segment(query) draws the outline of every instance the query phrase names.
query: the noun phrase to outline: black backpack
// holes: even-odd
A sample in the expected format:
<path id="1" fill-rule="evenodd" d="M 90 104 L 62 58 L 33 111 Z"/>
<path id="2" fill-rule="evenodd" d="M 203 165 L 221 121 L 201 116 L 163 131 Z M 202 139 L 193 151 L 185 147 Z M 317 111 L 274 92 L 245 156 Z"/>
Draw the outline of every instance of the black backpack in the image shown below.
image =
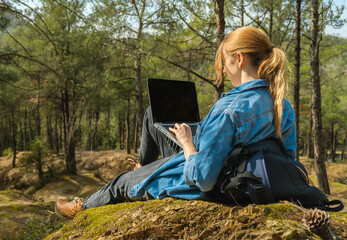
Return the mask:
<path id="1" fill-rule="evenodd" d="M 282 200 L 290 201 L 306 208 L 317 208 L 328 211 L 341 211 L 344 207 L 340 200 L 329 201 L 324 193 L 316 187 L 309 185 L 308 176 L 306 169 L 300 162 L 289 159 L 286 151 L 281 141 L 276 138 L 270 138 L 245 147 L 236 147 L 227 157 L 223 168 L 216 183 L 215 189 L 223 194 L 224 202 L 231 204 L 246 205 L 251 203 L 260 204 L 265 204 L 278 202 Z M 332 205 L 339 205 L 335 207 L 329 207 Z"/>

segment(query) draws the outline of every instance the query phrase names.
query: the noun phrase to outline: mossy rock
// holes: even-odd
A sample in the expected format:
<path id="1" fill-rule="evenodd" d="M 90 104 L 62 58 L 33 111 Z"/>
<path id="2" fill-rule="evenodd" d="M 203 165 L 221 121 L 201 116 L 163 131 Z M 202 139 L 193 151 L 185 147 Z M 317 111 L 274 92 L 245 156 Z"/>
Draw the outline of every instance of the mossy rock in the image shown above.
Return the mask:
<path id="1" fill-rule="evenodd" d="M 62 239 L 183 239 L 286 239 L 322 239 L 304 228 L 301 221 L 305 209 L 299 207 L 289 203 L 241 207 L 237 206 L 229 206 L 201 201 L 194 201 L 176 200 L 169 198 L 168 199 L 110 205 L 84 211 L 78 214 L 75 219 L 66 223 L 61 229 L 45 238 L 45 240 Z M 335 213 L 332 216 L 331 229 L 338 239 L 343 239 L 347 237 L 347 214 Z"/>

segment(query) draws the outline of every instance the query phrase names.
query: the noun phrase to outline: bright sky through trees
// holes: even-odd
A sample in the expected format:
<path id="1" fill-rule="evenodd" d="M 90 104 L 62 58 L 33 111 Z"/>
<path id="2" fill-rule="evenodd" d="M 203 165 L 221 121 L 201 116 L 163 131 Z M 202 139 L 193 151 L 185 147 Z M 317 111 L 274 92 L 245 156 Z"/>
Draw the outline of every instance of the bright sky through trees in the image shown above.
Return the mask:
<path id="1" fill-rule="evenodd" d="M 328 34 L 340 36 L 346 38 L 347 38 L 347 24 L 345 24 L 342 28 L 338 29 L 332 28 L 334 27 L 328 26 L 326 28 L 326 33 Z M 341 6 L 345 6 L 345 8 L 342 15 L 342 19 L 347 19 L 347 8 L 346 10 L 347 5 L 346 0 L 334 0 L 333 3 L 334 5 L 339 7 Z M 27 3 L 28 5 L 33 7 L 38 5 L 41 2 L 38 0 L 29 0 L 31 1 L 27 1 Z M 91 11 L 91 7 L 87 5 L 86 10 L 87 11 Z M 23 10 L 25 7 L 26 6 L 23 6 Z"/>

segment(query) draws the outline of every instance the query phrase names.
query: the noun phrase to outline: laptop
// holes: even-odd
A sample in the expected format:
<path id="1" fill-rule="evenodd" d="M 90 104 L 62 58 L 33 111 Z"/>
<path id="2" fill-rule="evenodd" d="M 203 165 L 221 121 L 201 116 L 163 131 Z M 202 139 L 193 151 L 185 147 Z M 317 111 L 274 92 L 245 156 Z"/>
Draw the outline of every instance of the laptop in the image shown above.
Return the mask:
<path id="1" fill-rule="evenodd" d="M 147 82 L 149 98 L 154 125 L 162 133 L 173 141 L 179 146 L 183 148 L 181 144 L 177 140 L 174 134 L 169 130 L 169 126 L 173 128 L 175 123 L 186 123 L 191 127 L 193 135 L 194 136 L 200 120 L 195 83 L 193 82 L 183 81 L 152 78 L 148 78 Z"/>

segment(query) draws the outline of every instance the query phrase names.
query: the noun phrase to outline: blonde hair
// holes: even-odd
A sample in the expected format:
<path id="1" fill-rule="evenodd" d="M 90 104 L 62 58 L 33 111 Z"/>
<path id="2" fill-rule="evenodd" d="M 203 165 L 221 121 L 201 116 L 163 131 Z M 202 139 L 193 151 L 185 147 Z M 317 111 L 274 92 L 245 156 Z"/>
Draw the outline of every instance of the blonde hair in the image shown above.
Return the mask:
<path id="1" fill-rule="evenodd" d="M 239 28 L 228 34 L 219 47 L 216 54 L 214 68 L 216 72 L 217 76 L 216 84 L 219 85 L 223 83 L 223 64 L 225 61 L 226 54 L 233 58 L 237 53 L 243 53 L 250 57 L 252 65 L 258 68 L 258 78 L 269 80 L 269 90 L 273 98 L 274 104 L 274 115 L 275 127 L 278 137 L 282 137 L 281 123 L 283 112 L 283 100 L 285 89 L 285 71 L 287 64 L 287 60 L 283 51 L 278 48 L 274 48 L 265 32 L 254 27 L 248 26 Z"/>

